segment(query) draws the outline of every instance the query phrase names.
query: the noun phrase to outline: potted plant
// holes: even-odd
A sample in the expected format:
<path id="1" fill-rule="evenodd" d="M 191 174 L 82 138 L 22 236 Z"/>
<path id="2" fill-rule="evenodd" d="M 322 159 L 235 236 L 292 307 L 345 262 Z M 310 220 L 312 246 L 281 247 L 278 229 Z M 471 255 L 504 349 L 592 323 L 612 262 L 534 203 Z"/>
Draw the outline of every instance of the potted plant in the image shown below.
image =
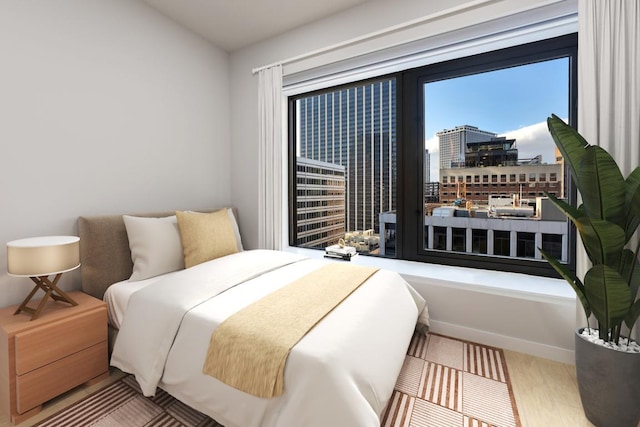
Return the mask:
<path id="1" fill-rule="evenodd" d="M 571 173 L 583 203 L 577 208 L 549 194 L 549 198 L 572 222 L 578 231 L 591 265 L 582 280 L 565 265 L 541 250 L 542 255 L 575 291 L 587 317 L 587 327 L 578 329 L 575 338 L 576 371 L 581 398 L 586 416 L 597 426 L 637 427 L 640 420 L 640 355 L 636 348 L 637 344 L 623 337 L 623 323 L 627 327 L 629 336 L 640 315 L 640 302 L 637 298 L 640 285 L 640 264 L 638 257 L 640 238 L 633 239 L 640 223 L 640 166 L 625 179 L 614 159 L 601 147 L 591 145 L 576 131 L 553 114 L 547 121 L 549 130 Z M 593 331 L 589 326 L 589 319 L 593 316 L 597 322 L 596 341 L 587 338 Z"/>

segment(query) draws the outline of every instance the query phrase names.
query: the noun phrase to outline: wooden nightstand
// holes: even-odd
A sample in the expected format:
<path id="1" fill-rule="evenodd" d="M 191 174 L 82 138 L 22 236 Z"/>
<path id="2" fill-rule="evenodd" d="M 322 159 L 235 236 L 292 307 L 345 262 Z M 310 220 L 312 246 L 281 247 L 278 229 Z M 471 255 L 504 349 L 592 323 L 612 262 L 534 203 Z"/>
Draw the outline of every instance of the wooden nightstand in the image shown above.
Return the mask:
<path id="1" fill-rule="evenodd" d="M 3 411 L 15 425 L 39 412 L 43 403 L 81 384 L 98 382 L 108 377 L 107 322 L 106 303 L 81 292 L 68 292 L 79 305 L 71 307 L 66 304 L 49 301 L 37 319 L 31 321 L 29 316 L 22 314 L 13 315 L 17 306 L 0 309 L 0 404 Z"/>

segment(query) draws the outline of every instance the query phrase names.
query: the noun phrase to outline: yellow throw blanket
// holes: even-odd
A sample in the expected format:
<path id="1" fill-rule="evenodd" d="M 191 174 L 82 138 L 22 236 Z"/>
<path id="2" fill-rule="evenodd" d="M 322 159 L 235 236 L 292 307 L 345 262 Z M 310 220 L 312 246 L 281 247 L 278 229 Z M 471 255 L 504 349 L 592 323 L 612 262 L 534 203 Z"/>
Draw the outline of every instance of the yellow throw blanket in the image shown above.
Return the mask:
<path id="1" fill-rule="evenodd" d="M 234 314 L 217 327 L 212 334 L 206 359 L 203 368 L 203 373 L 214 377 L 235 388 L 259 397 L 271 397 L 280 396 L 283 391 L 283 376 L 286 359 L 292 347 L 323 318 L 379 269 L 339 263 L 331 263 L 316 270 L 272 293 Z"/>

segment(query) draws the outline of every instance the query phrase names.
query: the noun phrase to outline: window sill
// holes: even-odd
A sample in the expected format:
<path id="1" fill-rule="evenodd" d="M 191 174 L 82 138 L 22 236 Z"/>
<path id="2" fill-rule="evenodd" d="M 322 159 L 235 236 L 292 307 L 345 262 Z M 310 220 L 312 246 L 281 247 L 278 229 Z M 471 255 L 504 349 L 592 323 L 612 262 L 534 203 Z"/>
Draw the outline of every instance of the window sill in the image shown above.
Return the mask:
<path id="1" fill-rule="evenodd" d="M 433 285 L 451 287 L 466 290 L 541 302 L 550 303 L 565 304 L 576 299 L 574 291 L 565 280 L 516 273 L 495 271 L 431 264 L 369 256 L 359 256 L 350 261 L 355 264 L 362 265 L 374 266 L 398 272 L 410 282 L 419 281 Z M 320 250 L 286 246 L 283 250 L 300 254 L 311 258 L 324 259 L 324 252 Z"/>

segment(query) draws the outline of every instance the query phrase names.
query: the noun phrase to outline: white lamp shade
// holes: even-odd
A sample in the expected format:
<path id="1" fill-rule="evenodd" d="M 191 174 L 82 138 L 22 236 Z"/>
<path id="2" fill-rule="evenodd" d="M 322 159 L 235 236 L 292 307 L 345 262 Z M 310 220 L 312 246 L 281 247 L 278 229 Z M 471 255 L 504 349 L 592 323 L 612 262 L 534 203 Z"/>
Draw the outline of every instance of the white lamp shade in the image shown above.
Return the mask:
<path id="1" fill-rule="evenodd" d="M 7 269 L 9 274 L 15 276 L 26 276 L 30 277 L 43 276 L 66 272 L 79 267 L 79 238 L 75 236 L 46 236 L 15 240 L 7 243 Z"/>

